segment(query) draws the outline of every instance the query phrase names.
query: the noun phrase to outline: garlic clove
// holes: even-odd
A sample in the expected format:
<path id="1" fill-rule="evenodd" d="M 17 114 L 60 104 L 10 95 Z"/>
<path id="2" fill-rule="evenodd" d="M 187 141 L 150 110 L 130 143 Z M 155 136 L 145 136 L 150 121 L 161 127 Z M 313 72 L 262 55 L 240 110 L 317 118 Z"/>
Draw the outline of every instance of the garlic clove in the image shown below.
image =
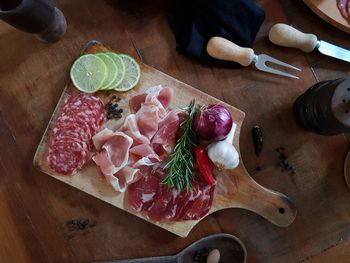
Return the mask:
<path id="1" fill-rule="evenodd" d="M 215 250 L 212 250 L 209 254 L 207 258 L 207 263 L 218 263 L 220 260 L 220 253 L 218 249 L 213 249 Z"/>

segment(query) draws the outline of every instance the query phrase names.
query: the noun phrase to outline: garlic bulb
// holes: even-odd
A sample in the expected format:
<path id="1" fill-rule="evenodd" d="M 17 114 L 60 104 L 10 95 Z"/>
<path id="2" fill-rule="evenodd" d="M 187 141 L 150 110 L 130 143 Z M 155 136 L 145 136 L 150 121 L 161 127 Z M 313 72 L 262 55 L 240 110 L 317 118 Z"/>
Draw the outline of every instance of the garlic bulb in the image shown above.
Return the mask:
<path id="1" fill-rule="evenodd" d="M 239 155 L 232 143 L 235 131 L 237 124 L 233 123 L 231 130 L 226 139 L 219 141 L 211 143 L 208 147 L 208 155 L 211 161 L 220 169 L 233 169 L 237 167 L 239 163 Z"/>

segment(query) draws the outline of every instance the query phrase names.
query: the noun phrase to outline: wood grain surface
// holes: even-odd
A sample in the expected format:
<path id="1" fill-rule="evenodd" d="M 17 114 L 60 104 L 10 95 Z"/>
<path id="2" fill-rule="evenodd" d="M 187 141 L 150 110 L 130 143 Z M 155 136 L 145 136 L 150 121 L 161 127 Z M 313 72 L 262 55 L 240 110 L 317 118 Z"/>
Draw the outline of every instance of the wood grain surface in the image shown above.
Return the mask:
<path id="1" fill-rule="evenodd" d="M 342 169 L 344 160 L 349 146 L 343 136 L 324 137 L 304 131 L 296 125 L 291 110 L 293 102 L 300 94 L 317 81 L 336 78 L 349 74 L 349 64 L 317 53 L 305 54 L 300 51 L 276 46 L 270 43 L 267 37 L 270 27 L 277 22 L 287 23 L 305 32 L 313 32 L 323 39 L 350 49 L 348 34 L 336 30 L 313 13 L 303 2 L 291 0 L 278 1 L 258 0 L 258 4 L 265 10 L 267 17 L 258 34 L 254 47 L 257 52 L 267 54 L 302 68 L 301 80 L 291 80 L 257 71 L 253 68 L 229 69 L 210 68 L 177 53 L 174 37 L 166 21 L 166 12 L 175 1 L 97 0 L 56 0 L 56 5 L 66 14 L 68 29 L 64 39 L 54 44 L 41 43 L 31 35 L 18 31 L 2 22 L 0 24 L 0 123 L 0 137 L 2 149 L 0 156 L 0 259 L 5 262 L 87 262 L 98 260 L 141 257 L 174 254 L 194 241 L 211 233 L 226 232 L 238 236 L 246 245 L 248 253 L 248 262 L 299 262 L 315 259 L 320 261 L 324 256 L 337 262 L 347 262 L 350 248 L 350 192 L 345 185 Z M 96 39 L 109 45 L 114 49 L 137 56 L 145 63 L 173 77 L 244 111 L 247 115 L 242 127 L 240 142 L 242 159 L 248 171 L 257 182 L 267 187 L 284 193 L 291 197 L 297 205 L 299 213 L 293 224 L 287 228 L 279 228 L 251 212 L 238 209 L 229 209 L 220 211 L 207 217 L 194 228 L 186 239 L 180 238 L 142 220 L 58 181 L 36 170 L 32 164 L 34 153 L 57 102 L 67 81 L 69 67 L 83 45 L 91 39 Z M 289 162 L 295 166 L 296 174 L 292 176 L 276 167 L 277 157 L 275 148 L 281 145 L 285 147 Z M 258 123 L 264 131 L 264 150 L 259 158 L 255 157 L 251 136 L 251 127 Z M 71 218 L 85 218 L 96 221 L 96 227 L 83 231 L 69 231 L 65 223 Z M 262 171 L 255 170 L 258 165 Z"/>
<path id="2" fill-rule="evenodd" d="M 344 31 L 345 32 L 350 33 L 350 22 L 342 16 L 337 6 L 337 1 L 321 0 L 303 0 L 310 8 L 316 14 L 321 18 L 330 24 L 339 29 Z"/>

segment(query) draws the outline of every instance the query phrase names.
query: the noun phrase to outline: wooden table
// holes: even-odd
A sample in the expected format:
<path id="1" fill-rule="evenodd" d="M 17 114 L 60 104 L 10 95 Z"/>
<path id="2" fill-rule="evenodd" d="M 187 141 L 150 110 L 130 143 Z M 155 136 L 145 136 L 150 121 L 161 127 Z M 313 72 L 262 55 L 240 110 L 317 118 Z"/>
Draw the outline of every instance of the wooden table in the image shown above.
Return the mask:
<path id="1" fill-rule="evenodd" d="M 65 13 L 68 23 L 68 32 L 60 42 L 53 44 L 41 43 L 31 35 L 16 30 L 0 22 L 0 135 L 1 141 L 0 170 L 0 257 L 2 262 L 84 262 L 99 260 L 173 254 L 199 238 L 212 233 L 224 232 L 236 235 L 245 243 L 248 251 L 248 262 L 347 262 L 350 255 L 350 191 L 346 188 L 343 176 L 343 163 L 349 146 L 343 136 L 323 137 L 304 131 L 296 125 L 291 111 L 292 103 L 300 94 L 317 81 L 340 77 L 349 73 L 349 64 L 316 53 L 305 54 L 297 50 L 281 48 L 273 45 L 267 39 L 268 30 L 275 22 L 284 22 L 350 49 L 349 35 L 335 29 L 318 18 L 300 1 L 257 1 L 266 11 L 267 17 L 258 35 L 254 48 L 261 53 L 266 53 L 303 69 L 300 80 L 291 80 L 256 71 L 253 67 L 234 70 L 210 68 L 178 54 L 175 49 L 175 39 L 165 19 L 166 10 L 172 3 L 168 1 L 140 1 L 58 0 L 56 5 Z M 32 159 L 37 146 L 67 80 L 70 66 L 79 53 L 83 45 L 91 39 L 96 39 L 108 44 L 114 49 L 140 57 L 146 63 L 174 77 L 245 111 L 246 118 L 241 135 L 241 149 L 244 162 L 251 175 L 262 185 L 287 194 L 295 201 L 299 213 L 294 223 L 286 228 L 279 228 L 251 212 L 235 209 L 220 211 L 208 217 L 195 227 L 186 240 L 176 236 L 60 182 L 34 169 Z M 258 124 L 264 129 L 265 143 L 263 154 L 258 158 L 254 155 L 251 137 L 251 129 L 254 124 Z M 296 168 L 296 174 L 291 176 L 276 167 L 277 155 L 275 148 L 281 145 L 285 147 L 289 160 Z M 70 232 L 65 223 L 72 218 L 86 218 L 97 221 L 97 226 L 86 231 Z M 261 167 L 262 171 L 256 171 L 257 166 Z"/>

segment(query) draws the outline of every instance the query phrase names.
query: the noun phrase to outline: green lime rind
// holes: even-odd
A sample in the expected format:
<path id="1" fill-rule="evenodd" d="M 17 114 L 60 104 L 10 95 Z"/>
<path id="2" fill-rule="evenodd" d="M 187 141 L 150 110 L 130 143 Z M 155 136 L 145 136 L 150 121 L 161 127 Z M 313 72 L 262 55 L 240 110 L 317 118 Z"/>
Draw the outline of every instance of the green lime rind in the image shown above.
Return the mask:
<path id="1" fill-rule="evenodd" d="M 125 76 L 122 81 L 118 86 L 114 88 L 114 90 L 119 91 L 127 91 L 135 87 L 139 80 L 141 75 L 141 70 L 139 65 L 136 61 L 135 59 L 128 55 L 124 54 L 118 54 L 120 58 L 122 58 L 123 61 L 125 66 Z"/>
<path id="2" fill-rule="evenodd" d="M 106 79 L 104 83 L 100 88 L 100 90 L 104 90 L 109 88 L 115 81 L 118 75 L 118 68 L 113 59 L 108 55 L 103 52 L 104 53 L 97 53 L 93 54 L 95 55 L 102 59 L 105 64 L 106 65 L 108 70 L 108 74 Z"/>
<path id="3" fill-rule="evenodd" d="M 111 90 L 116 88 L 119 84 L 120 85 L 123 80 L 125 76 L 125 71 L 126 73 L 125 66 L 123 60 L 117 53 L 111 52 L 105 52 L 103 53 L 109 56 L 113 59 L 118 68 L 118 72 L 117 76 L 115 80 L 110 86 L 105 89 L 107 89 Z"/>
<path id="4" fill-rule="evenodd" d="M 79 90 L 83 92 L 89 93 L 93 93 L 100 89 L 103 85 L 107 78 L 108 72 L 107 66 L 105 64 L 102 59 L 95 55 L 91 54 L 87 54 L 78 58 L 73 64 L 70 71 L 70 76 L 73 83 L 75 87 Z"/>

